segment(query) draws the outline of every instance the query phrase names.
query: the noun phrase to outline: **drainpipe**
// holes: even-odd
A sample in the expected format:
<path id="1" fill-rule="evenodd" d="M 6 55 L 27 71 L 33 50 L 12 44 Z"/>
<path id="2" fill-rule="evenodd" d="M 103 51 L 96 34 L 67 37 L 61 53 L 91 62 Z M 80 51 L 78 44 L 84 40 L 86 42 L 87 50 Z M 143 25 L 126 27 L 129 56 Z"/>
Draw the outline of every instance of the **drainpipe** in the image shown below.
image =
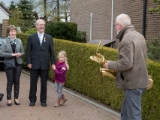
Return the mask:
<path id="1" fill-rule="evenodd" d="M 114 0 L 112 0 L 112 7 L 111 20 L 111 43 L 113 40 L 113 28 L 114 24 L 113 26 L 114 18 Z M 113 47 L 113 42 L 111 45 L 112 49 Z"/>
<path id="2" fill-rule="evenodd" d="M 143 5 L 143 20 L 142 31 L 142 35 L 145 37 L 146 23 L 146 12 L 147 4 L 147 0 L 144 0 Z"/>
<path id="3" fill-rule="evenodd" d="M 92 16 L 93 16 L 91 12 L 90 17 L 90 43 L 92 40 Z"/>

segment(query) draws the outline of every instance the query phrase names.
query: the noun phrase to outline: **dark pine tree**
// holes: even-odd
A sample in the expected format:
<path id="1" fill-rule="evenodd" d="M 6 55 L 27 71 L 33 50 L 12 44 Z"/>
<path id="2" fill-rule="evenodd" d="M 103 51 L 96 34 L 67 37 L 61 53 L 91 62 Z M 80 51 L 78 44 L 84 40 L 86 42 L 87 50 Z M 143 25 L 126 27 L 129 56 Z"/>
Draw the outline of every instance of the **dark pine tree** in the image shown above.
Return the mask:
<path id="1" fill-rule="evenodd" d="M 9 8 L 9 11 L 12 11 L 16 9 L 16 5 L 15 5 L 14 1 L 11 1 Z"/>
<path id="2" fill-rule="evenodd" d="M 20 2 L 16 5 L 18 6 L 18 10 L 21 11 L 22 15 L 22 18 L 21 16 L 22 23 L 21 23 L 23 28 L 21 28 L 23 32 L 27 31 L 29 27 L 30 28 L 33 27 L 34 23 L 33 25 L 34 21 L 33 10 L 33 6 L 30 2 L 29 0 L 20 0 Z"/>

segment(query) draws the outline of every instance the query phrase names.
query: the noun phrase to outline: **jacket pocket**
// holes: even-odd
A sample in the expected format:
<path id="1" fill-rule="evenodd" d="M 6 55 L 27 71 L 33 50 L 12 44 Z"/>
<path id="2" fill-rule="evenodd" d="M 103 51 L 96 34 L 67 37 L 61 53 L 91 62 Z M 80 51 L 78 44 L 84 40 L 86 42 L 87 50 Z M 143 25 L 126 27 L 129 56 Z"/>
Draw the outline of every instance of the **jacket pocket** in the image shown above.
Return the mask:
<path id="1" fill-rule="evenodd" d="M 120 76 L 124 82 L 124 77 L 121 71 Z"/>

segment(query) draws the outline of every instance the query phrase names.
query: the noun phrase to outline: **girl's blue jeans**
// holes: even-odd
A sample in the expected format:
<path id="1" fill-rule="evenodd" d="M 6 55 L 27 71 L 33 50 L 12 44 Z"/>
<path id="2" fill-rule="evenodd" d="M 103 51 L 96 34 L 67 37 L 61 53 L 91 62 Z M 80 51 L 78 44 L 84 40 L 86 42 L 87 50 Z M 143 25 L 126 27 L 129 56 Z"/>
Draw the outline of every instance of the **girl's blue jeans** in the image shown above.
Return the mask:
<path id="1" fill-rule="evenodd" d="M 55 82 L 55 84 L 56 90 L 58 94 L 58 98 L 62 98 L 62 91 L 64 84 L 65 83 L 61 83 Z"/>

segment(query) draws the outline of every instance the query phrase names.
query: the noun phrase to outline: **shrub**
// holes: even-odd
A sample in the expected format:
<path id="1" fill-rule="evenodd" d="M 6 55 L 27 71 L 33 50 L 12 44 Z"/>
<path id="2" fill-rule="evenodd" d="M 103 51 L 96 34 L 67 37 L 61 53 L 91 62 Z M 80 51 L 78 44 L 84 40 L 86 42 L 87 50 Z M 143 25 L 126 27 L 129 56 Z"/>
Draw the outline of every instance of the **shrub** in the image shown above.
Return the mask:
<path id="1" fill-rule="evenodd" d="M 36 32 L 38 30 L 35 28 L 29 28 L 28 31 L 24 32 L 27 34 L 32 34 Z"/>
<path id="2" fill-rule="evenodd" d="M 152 42 L 147 42 L 148 50 L 148 55 L 149 59 L 160 62 L 160 37 L 156 38 L 154 38 Z"/>
<path id="3" fill-rule="evenodd" d="M 47 24 L 45 30 L 46 33 L 50 34 L 53 38 L 64 39 L 74 41 L 74 39 L 77 34 L 77 25 L 76 23 L 64 22 L 51 22 Z"/>
<path id="4" fill-rule="evenodd" d="M 86 32 L 82 31 L 77 31 L 77 35 L 74 40 L 75 42 L 79 42 L 86 43 Z"/>

